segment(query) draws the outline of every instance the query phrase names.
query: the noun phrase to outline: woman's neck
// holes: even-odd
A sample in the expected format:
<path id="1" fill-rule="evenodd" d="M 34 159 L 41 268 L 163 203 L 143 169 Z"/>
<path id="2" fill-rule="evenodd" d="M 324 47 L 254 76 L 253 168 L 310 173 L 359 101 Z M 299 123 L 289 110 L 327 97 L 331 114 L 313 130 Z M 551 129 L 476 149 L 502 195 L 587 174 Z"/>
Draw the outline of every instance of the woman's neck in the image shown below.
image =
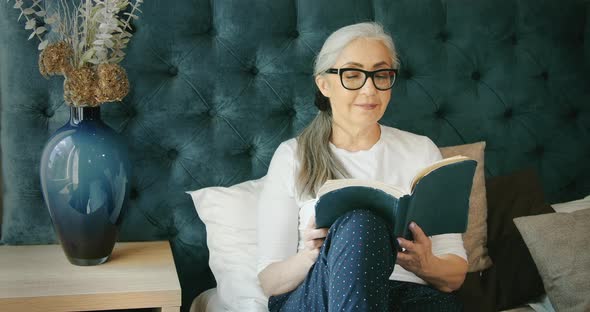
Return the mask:
<path id="1" fill-rule="evenodd" d="M 345 128 L 333 122 L 332 129 L 332 134 L 330 140 L 337 148 L 343 149 L 352 152 L 363 150 L 368 150 L 379 141 L 381 134 L 381 129 L 378 123 L 368 127 L 351 129 L 352 128 Z"/>

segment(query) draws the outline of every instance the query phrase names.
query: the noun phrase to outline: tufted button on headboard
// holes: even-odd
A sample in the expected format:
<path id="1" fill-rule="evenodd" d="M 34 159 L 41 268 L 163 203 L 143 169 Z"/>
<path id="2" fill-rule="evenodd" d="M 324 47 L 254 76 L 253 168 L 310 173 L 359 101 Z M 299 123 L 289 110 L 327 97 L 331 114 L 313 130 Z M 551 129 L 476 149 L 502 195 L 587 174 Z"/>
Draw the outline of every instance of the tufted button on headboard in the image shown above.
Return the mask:
<path id="1" fill-rule="evenodd" d="M 313 103 L 315 88 L 312 76 L 314 58 L 326 37 L 340 26 L 375 19 L 393 35 L 401 61 L 400 76 L 392 92 L 392 99 L 382 123 L 428 136 L 441 147 L 486 140 L 486 175 L 495 177 L 530 165 L 540 172 L 548 201 L 555 202 L 574 199 L 590 193 L 590 3 L 583 0 L 562 1 L 516 0 L 454 1 L 255 0 L 242 1 L 179 0 L 175 1 L 145 1 L 123 64 L 129 75 L 132 91 L 122 102 L 103 105 L 102 118 L 127 140 L 134 168 L 128 205 L 119 240 L 171 240 L 186 307 L 192 298 L 215 283 L 209 269 L 204 227 L 185 191 L 216 185 L 230 185 L 265 175 L 271 156 L 280 142 L 296 135 L 318 113 Z M 26 40 L 28 35 L 11 4 L 0 0 L 0 72 L 3 203 L 2 240 L 3 244 L 32 244 L 57 242 L 41 195 L 38 172 L 42 148 L 51 133 L 67 121 L 69 112 L 63 101 L 61 78 L 43 79 L 38 71 L 36 43 Z"/>

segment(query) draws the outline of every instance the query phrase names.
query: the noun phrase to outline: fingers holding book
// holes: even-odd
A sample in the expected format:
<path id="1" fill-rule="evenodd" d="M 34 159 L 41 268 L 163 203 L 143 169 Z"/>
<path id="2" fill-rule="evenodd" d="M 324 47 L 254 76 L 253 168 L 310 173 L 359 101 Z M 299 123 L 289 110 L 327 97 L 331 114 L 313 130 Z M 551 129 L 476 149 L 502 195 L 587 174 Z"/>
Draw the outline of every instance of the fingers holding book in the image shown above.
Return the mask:
<path id="1" fill-rule="evenodd" d="M 312 217 L 306 228 L 304 232 L 304 236 L 305 248 L 309 250 L 317 250 L 318 252 L 321 247 L 328 232 L 328 228 L 322 228 L 316 229 L 315 217 Z"/>
<path id="2" fill-rule="evenodd" d="M 427 268 L 433 256 L 432 251 L 432 244 L 430 239 L 415 222 L 411 222 L 409 227 L 414 239 L 414 241 L 407 240 L 401 237 L 397 239 L 399 246 L 402 251 L 397 253 L 397 258 L 396 263 L 403 267 L 405 269 L 418 275 Z"/>

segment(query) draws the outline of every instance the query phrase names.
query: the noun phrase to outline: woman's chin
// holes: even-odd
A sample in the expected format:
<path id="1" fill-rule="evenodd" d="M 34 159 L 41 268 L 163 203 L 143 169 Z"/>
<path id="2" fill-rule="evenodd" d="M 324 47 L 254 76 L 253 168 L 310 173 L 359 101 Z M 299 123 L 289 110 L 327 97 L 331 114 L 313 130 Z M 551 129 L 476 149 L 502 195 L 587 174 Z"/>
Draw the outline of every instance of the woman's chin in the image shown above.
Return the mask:
<path id="1" fill-rule="evenodd" d="M 375 126 L 378 122 L 381 119 L 382 115 L 378 115 L 376 114 L 374 115 L 369 116 L 365 116 L 362 118 L 354 118 L 355 123 L 357 127 L 361 127 L 364 128 L 368 127 Z M 356 116 L 359 117 L 361 116 Z"/>
<path id="2" fill-rule="evenodd" d="M 352 117 L 358 120 L 359 122 L 368 123 L 374 123 L 381 119 L 384 114 L 384 112 L 377 107 L 378 108 L 372 109 L 359 109 L 355 110 L 355 117 Z"/>

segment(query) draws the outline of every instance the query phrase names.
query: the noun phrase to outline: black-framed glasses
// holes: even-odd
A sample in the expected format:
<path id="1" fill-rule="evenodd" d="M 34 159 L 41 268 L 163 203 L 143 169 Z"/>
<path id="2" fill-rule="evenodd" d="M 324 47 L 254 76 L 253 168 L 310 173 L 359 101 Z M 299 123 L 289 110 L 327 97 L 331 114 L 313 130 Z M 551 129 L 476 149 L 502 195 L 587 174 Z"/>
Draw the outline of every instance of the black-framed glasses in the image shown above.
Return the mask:
<path id="1" fill-rule="evenodd" d="M 340 76 L 340 80 L 343 87 L 348 90 L 357 90 L 363 87 L 369 77 L 370 77 L 376 89 L 383 91 L 391 89 L 395 82 L 397 74 L 397 69 L 381 69 L 373 71 L 367 71 L 356 68 L 331 68 L 325 71 L 330 74 L 337 74 Z"/>

